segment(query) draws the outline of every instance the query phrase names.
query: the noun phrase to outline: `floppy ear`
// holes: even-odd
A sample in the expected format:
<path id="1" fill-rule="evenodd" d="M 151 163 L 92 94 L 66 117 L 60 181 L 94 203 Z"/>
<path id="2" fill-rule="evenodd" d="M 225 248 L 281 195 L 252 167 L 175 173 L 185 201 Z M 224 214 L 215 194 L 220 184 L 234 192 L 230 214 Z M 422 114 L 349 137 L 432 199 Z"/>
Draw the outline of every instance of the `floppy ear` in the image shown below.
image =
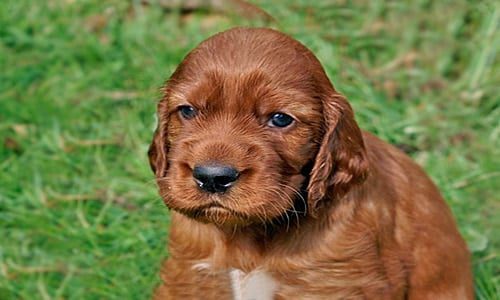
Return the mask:
<path id="1" fill-rule="evenodd" d="M 169 116 L 165 112 L 165 102 L 166 102 L 163 98 L 158 105 L 157 113 L 158 119 L 158 124 L 154 134 L 153 139 L 149 148 L 148 152 L 149 162 L 152 170 L 155 174 L 157 178 L 163 177 L 166 175 L 168 146 L 167 141 L 167 132 L 168 120 Z"/>
<path id="2" fill-rule="evenodd" d="M 353 112 L 351 107 L 345 98 L 337 93 L 333 92 L 323 100 L 323 117 L 324 135 L 321 142 L 320 148 L 315 159 L 308 186 L 308 209 L 312 216 L 317 215 L 318 209 L 327 201 L 339 199 L 349 190 L 351 186 L 363 182 L 368 172 L 368 163 L 361 131 L 355 121 Z"/>

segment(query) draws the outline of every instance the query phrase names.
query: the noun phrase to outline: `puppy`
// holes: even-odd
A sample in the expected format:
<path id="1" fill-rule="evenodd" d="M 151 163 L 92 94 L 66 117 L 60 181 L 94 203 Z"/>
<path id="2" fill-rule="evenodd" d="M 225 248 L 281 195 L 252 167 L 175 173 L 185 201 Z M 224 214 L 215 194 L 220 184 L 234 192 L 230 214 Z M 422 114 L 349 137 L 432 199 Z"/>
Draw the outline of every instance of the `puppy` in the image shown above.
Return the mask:
<path id="1" fill-rule="evenodd" d="M 158 106 L 159 123 L 149 151 L 150 164 L 156 176 L 159 192 L 172 213 L 168 258 L 161 273 L 163 283 L 154 293 L 158 299 L 473 299 L 469 253 L 450 212 L 438 190 L 421 168 L 400 151 L 359 128 L 347 99 L 334 89 L 318 60 L 306 47 L 286 35 L 270 29 L 237 28 L 216 35 L 203 42 L 186 56 L 166 84 L 163 97 Z"/>

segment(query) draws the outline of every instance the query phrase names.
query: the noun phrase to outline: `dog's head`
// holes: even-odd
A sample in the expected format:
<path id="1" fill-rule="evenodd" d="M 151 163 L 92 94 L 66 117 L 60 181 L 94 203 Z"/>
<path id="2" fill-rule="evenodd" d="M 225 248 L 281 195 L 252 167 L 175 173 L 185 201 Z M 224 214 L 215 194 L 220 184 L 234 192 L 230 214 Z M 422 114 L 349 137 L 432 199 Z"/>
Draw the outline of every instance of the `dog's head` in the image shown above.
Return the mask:
<path id="1" fill-rule="evenodd" d="M 350 186 L 363 180 L 367 172 L 367 164 L 361 132 L 354 119 L 352 110 L 346 99 L 335 91 L 319 62 L 311 52 L 298 42 L 283 34 L 269 29 L 245 29 L 239 28 L 220 33 L 203 42 L 186 57 L 166 84 L 163 97 L 158 106 L 159 124 L 149 151 L 151 167 L 155 173 L 161 196 L 170 208 L 200 221 L 214 223 L 221 226 L 266 223 L 297 209 L 302 203 L 308 214 L 317 215 L 323 205 L 345 194 Z"/>

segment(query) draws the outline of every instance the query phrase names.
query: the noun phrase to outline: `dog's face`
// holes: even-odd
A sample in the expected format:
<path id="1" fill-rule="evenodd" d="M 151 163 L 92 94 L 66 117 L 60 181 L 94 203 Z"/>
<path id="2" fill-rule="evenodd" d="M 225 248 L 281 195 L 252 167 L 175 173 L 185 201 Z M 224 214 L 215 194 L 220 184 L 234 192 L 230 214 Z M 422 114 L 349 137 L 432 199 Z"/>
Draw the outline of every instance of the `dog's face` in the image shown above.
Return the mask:
<path id="1" fill-rule="evenodd" d="M 156 174 L 160 193 L 168 207 L 203 222 L 209 222 L 221 226 L 244 226 L 257 223 L 266 223 L 295 209 L 298 202 L 313 213 L 322 198 L 328 197 L 334 185 L 338 194 L 345 192 L 347 186 L 362 179 L 366 171 L 362 138 L 347 101 L 335 92 L 317 59 L 301 44 L 278 32 L 264 29 L 234 29 L 215 36 L 202 43 L 186 57 L 166 85 L 164 97 L 158 106 L 159 124 L 149 153 L 152 167 Z"/>

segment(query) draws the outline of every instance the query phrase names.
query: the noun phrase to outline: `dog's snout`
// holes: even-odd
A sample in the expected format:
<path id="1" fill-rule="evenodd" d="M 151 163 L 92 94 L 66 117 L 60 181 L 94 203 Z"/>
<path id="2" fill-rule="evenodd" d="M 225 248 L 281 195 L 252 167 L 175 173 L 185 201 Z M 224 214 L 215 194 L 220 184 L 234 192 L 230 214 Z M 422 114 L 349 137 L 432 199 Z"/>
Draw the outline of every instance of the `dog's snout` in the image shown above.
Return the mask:
<path id="1" fill-rule="evenodd" d="M 193 170 L 193 176 L 196 182 L 201 189 L 207 192 L 212 193 L 222 193 L 231 187 L 235 183 L 239 176 L 239 172 L 235 168 L 231 166 L 215 164 L 207 165 L 196 166 Z"/>

